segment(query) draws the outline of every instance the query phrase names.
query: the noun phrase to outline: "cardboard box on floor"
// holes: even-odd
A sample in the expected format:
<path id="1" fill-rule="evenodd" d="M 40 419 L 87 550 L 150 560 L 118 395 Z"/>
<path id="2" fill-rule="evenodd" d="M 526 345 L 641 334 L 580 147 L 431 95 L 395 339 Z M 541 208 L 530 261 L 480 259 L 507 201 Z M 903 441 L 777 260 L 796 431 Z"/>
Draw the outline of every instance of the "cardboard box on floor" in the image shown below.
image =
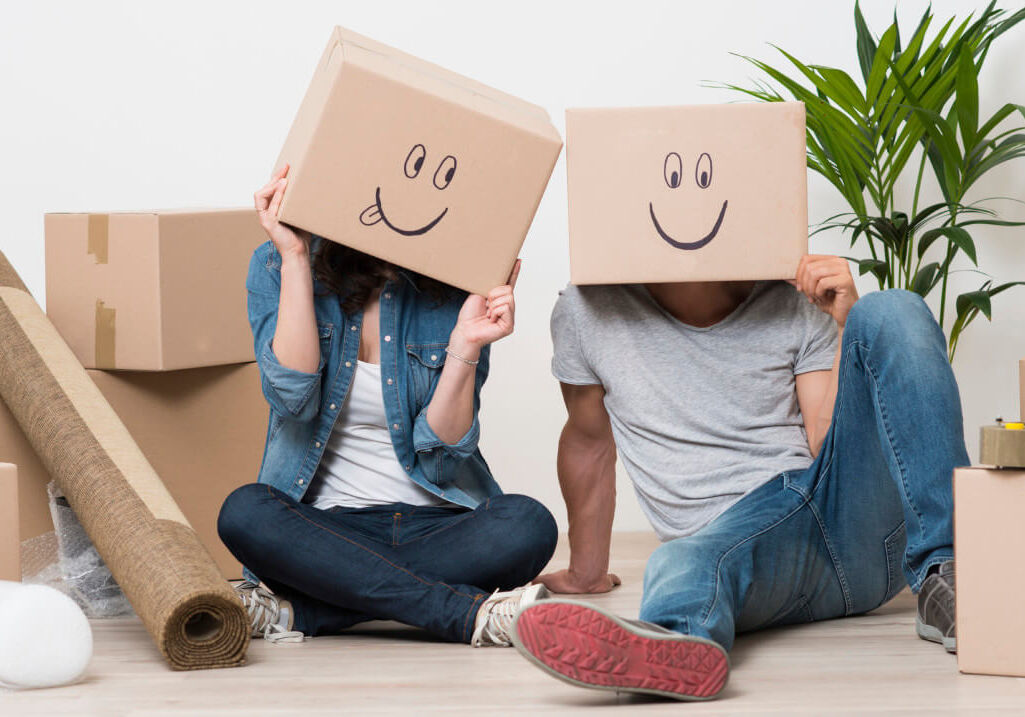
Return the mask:
<path id="1" fill-rule="evenodd" d="M 256 481 L 261 461 L 269 411 L 262 395 L 258 367 L 253 363 L 167 372 L 107 372 L 92 370 L 88 372 L 157 472 L 225 576 L 232 579 L 242 576 L 239 564 L 220 541 L 215 527 L 222 500 L 237 486 Z M 8 409 L 0 401 L 0 460 L 18 463 L 20 540 L 26 540 L 53 530 L 46 490 L 50 477 Z"/>
<path id="2" fill-rule="evenodd" d="M 566 119 L 571 283 L 586 284 L 774 279 L 792 278 L 808 244 L 805 115 L 803 103 L 741 103 L 720 105 L 566 110 Z"/>
<path id="3" fill-rule="evenodd" d="M 0 580 L 21 581 L 20 542 L 18 504 L 18 473 L 16 465 L 0 462 Z"/>
<path id="4" fill-rule="evenodd" d="M 1025 531 L 1021 530 L 1021 517 L 1025 512 L 1025 470 L 973 467 L 956 469 L 954 473 L 954 527 L 957 595 L 956 610 L 958 667 L 961 672 L 979 674 L 1025 676 L 1025 613 L 1018 598 L 1025 590 L 1025 575 L 1018 566 L 1025 551 Z M 999 525 L 999 536 L 993 531 Z"/>
<path id="5" fill-rule="evenodd" d="M 161 371 L 252 361 L 252 341 L 246 313 L 246 275 L 253 250 L 267 239 L 252 208 L 219 210 L 179 210 L 93 214 L 47 214 L 45 218 L 46 250 L 46 307 L 49 318 L 86 368 Z"/>
<path id="6" fill-rule="evenodd" d="M 336 27 L 325 50 L 275 166 L 291 165 L 279 216 L 285 222 L 468 291 L 484 294 L 507 280 L 563 144 L 544 109 L 347 30 Z"/>

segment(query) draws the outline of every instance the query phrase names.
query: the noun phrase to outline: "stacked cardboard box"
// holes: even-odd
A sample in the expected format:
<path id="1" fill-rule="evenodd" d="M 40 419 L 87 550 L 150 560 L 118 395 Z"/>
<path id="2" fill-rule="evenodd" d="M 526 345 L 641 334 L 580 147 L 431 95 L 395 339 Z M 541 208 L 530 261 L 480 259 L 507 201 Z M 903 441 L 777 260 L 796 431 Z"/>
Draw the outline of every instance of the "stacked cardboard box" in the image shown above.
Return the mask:
<path id="1" fill-rule="evenodd" d="M 1025 676 L 1025 615 L 1017 598 L 1025 588 L 1025 579 L 1017 567 L 1025 550 L 1025 531 L 1021 526 L 1021 517 L 1025 512 L 1025 465 L 1021 465 L 1021 443 L 1025 443 L 1025 431 L 1019 423 L 983 428 L 982 463 L 1002 463 L 1008 458 L 1011 464 L 959 468 L 954 471 L 954 521 L 957 594 L 956 615 L 959 670 L 966 673 L 997 675 Z M 1025 358 L 1020 363 L 1021 418 L 1025 418 L 1025 362 Z M 990 440 L 995 431 L 1001 433 L 1001 441 L 986 440 L 988 431 Z"/>
<path id="2" fill-rule="evenodd" d="M 21 579 L 20 553 L 19 548 L 18 483 L 17 465 L 0 462 L 0 580 L 10 580 L 17 581 Z"/>
<path id="3" fill-rule="evenodd" d="M 262 395 L 246 313 L 245 279 L 252 251 L 266 239 L 253 210 L 209 210 L 92 214 L 49 214 L 46 218 L 47 313 L 170 490 L 226 577 L 240 577 L 241 569 L 216 535 L 216 517 L 223 499 L 234 487 L 257 480 L 269 412 Z M 18 465 L 17 479 L 0 474 L 0 490 L 18 490 L 17 511 L 21 542 L 53 530 L 46 493 L 49 476 L 7 408 L 0 403 L 0 461 Z"/>

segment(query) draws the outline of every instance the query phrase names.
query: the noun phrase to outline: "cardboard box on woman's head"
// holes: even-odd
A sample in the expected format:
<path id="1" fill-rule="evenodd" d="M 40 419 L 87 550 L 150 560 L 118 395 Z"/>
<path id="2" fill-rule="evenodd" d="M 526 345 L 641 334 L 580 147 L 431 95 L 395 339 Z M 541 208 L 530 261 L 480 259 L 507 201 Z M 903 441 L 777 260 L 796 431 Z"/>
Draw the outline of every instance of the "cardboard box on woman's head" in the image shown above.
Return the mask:
<path id="1" fill-rule="evenodd" d="M 807 192 L 804 103 L 739 103 L 722 105 L 636 108 L 574 109 L 566 111 L 571 281 L 576 284 L 793 279 L 801 256 L 807 253 Z"/>
<path id="2" fill-rule="evenodd" d="M 341 28 L 336 28 L 320 61 L 275 167 L 290 164 L 289 181 L 278 214 L 282 221 L 468 291 L 483 294 L 506 282 L 563 144 L 544 109 Z"/>

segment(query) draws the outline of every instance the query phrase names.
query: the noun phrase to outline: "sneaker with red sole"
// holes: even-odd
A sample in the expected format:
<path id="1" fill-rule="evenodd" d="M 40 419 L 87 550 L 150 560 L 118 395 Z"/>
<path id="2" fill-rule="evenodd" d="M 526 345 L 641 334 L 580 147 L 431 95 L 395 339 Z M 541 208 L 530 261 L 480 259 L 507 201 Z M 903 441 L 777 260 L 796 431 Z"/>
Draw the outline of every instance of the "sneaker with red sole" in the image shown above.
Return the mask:
<path id="1" fill-rule="evenodd" d="M 622 618 L 589 604 L 564 599 L 549 599 L 529 606 L 519 613 L 513 625 L 513 644 L 524 657 L 553 676 L 578 686 L 622 692 L 650 694 L 681 700 L 706 700 L 715 698 L 726 684 L 729 672 L 729 661 L 726 651 L 714 641 L 675 632 L 654 624 Z"/>

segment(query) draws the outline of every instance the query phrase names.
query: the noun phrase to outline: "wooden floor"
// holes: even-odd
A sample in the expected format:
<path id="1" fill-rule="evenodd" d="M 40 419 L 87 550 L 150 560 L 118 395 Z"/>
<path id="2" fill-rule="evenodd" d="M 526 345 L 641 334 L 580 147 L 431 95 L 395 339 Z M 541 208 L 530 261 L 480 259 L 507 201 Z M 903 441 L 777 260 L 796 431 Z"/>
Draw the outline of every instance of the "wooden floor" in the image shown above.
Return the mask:
<path id="1" fill-rule="evenodd" d="M 273 645 L 254 640 L 245 668 L 185 673 L 166 669 L 137 619 L 94 621 L 95 655 L 83 682 L 57 689 L 18 692 L 0 689 L 0 715 L 41 714 L 152 715 L 263 715 L 427 713 L 563 714 L 619 706 L 618 714 L 844 714 L 928 712 L 934 714 L 1025 713 L 1025 679 L 959 675 L 954 657 L 913 635 L 914 601 L 908 592 L 869 616 L 765 632 L 740 638 L 731 656 L 734 670 L 723 696 L 716 702 L 682 704 L 580 689 L 550 678 L 523 660 L 513 649 L 479 649 L 437 642 L 420 632 L 383 622 L 342 637 L 319 638 L 295 645 Z M 656 544 L 651 535 L 617 534 L 613 550 L 613 565 L 624 581 L 622 588 L 594 600 L 630 617 L 637 615 L 644 562 Z M 564 566 L 567 555 L 562 545 L 553 565 Z"/>

